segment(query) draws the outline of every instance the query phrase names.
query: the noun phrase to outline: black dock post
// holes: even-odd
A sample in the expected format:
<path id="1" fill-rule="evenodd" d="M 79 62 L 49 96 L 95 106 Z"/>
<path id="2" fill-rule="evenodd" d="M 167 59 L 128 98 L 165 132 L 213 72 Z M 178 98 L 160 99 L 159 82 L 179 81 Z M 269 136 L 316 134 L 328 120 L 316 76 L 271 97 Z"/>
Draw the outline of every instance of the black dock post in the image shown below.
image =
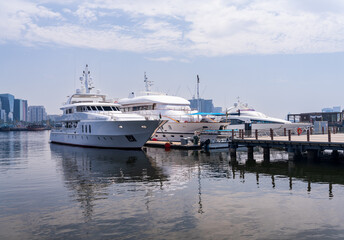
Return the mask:
<path id="1" fill-rule="evenodd" d="M 264 147 L 263 150 L 263 157 L 264 161 L 270 161 L 270 148 L 268 147 Z"/>
<path id="2" fill-rule="evenodd" d="M 232 161 L 236 161 L 236 154 L 237 146 L 236 146 L 233 144 L 231 144 L 229 149 L 230 155 Z"/>
<path id="3" fill-rule="evenodd" d="M 253 160 L 254 159 L 253 148 L 252 146 L 248 146 L 247 149 L 248 156 L 248 160 Z"/>
<path id="4" fill-rule="evenodd" d="M 270 135 L 272 141 L 273 139 L 273 129 L 270 128 Z"/>

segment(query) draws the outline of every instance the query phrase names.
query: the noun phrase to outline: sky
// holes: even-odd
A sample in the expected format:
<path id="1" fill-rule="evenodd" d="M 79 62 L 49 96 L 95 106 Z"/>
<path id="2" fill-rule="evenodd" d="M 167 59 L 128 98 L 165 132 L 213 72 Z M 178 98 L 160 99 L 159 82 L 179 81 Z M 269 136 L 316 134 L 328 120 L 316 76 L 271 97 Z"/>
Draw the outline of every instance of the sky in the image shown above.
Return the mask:
<path id="1" fill-rule="evenodd" d="M 61 113 L 59 109 L 68 96 L 80 86 L 79 78 L 88 63 L 95 87 L 114 99 L 127 97 L 131 91 L 138 92 L 144 90 L 144 71 L 154 84 L 152 90 L 180 96 L 190 100 L 196 93 L 197 74 L 200 78 L 200 94 L 202 98 L 213 99 L 214 105 L 226 108 L 230 108 L 237 99 L 270 116 L 284 118 L 289 113 L 320 111 L 323 107 L 344 106 L 342 94 L 344 86 L 344 1 L 338 0 L 163 0 L 88 0 L 84 1 L 64 0 L 33 0 L 29 1 L 15 0 L 7 1 L 1 0 L 0 8 L 0 93 L 12 93 L 16 98 L 28 100 L 28 105 L 44 105 L 49 115 Z"/>

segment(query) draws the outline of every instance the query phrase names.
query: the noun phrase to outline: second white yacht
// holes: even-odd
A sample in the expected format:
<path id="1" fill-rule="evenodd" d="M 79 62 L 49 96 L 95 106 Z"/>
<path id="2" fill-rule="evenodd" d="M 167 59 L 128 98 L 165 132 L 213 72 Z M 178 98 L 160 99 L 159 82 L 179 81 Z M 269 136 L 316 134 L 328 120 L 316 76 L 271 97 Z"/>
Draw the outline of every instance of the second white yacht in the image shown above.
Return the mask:
<path id="1" fill-rule="evenodd" d="M 183 98 L 175 96 L 171 96 L 161 93 L 155 93 L 150 91 L 151 81 L 149 82 L 145 74 L 144 79 L 146 90 L 142 96 L 137 96 L 133 93 L 130 94 L 128 98 L 120 99 L 119 101 L 122 111 L 127 112 L 134 112 L 147 117 L 150 119 L 158 119 L 167 120 L 167 122 L 158 129 L 152 138 L 153 140 L 164 141 L 181 141 L 181 139 L 193 136 L 196 131 L 201 131 L 206 129 L 211 130 L 215 130 L 224 129 L 229 123 L 215 121 L 209 118 L 203 117 L 199 115 L 191 115 L 193 114 L 197 114 L 197 111 L 191 110 L 189 101 Z"/>

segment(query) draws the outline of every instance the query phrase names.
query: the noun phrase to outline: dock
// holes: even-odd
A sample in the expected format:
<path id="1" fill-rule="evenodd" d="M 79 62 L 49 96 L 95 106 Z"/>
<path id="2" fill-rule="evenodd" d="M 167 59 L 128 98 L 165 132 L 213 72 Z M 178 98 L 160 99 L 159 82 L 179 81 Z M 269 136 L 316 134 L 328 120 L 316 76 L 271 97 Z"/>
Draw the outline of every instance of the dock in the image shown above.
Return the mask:
<path id="1" fill-rule="evenodd" d="M 268 136 L 258 136 L 256 133 L 255 136 L 246 136 L 242 133 L 238 136 L 234 136 L 229 146 L 231 154 L 231 157 L 236 157 L 236 149 L 239 147 L 247 147 L 248 159 L 253 159 L 253 147 L 259 147 L 263 148 L 264 157 L 265 161 L 270 159 L 270 148 L 276 148 L 283 149 L 287 151 L 289 155 L 289 159 L 293 159 L 300 158 L 302 154 L 306 153 L 308 159 L 317 159 L 323 151 L 328 150 L 332 150 L 332 155 L 338 158 L 338 150 L 344 150 L 344 133 L 333 133 L 329 131 L 325 134 L 310 134 L 310 131 L 307 131 L 306 134 L 298 135 L 291 135 L 289 132 L 288 136 L 274 136 L 273 132 Z"/>
<path id="2" fill-rule="evenodd" d="M 282 149 L 288 152 L 289 158 L 291 160 L 300 158 L 306 154 L 308 159 L 317 159 L 322 155 L 325 150 L 331 150 L 334 159 L 338 159 L 339 155 L 338 151 L 344 151 L 344 133 L 339 133 L 329 130 L 322 134 L 312 134 L 312 129 L 310 129 L 301 134 L 294 134 L 292 135 L 290 131 L 284 131 L 284 135 L 280 136 L 276 135 L 271 129 L 270 136 L 264 135 L 259 135 L 257 131 L 253 134 L 245 134 L 244 131 L 236 132 L 232 131 L 227 142 L 210 143 L 207 149 L 222 148 L 229 148 L 231 158 L 236 158 L 236 152 L 239 147 L 247 147 L 248 160 L 254 159 L 254 148 L 259 147 L 263 148 L 263 152 L 264 160 L 270 160 L 270 148 Z M 183 144 L 180 142 L 156 141 L 149 141 L 144 145 L 147 147 L 155 147 L 169 149 L 197 150 L 202 149 L 202 144 Z"/>

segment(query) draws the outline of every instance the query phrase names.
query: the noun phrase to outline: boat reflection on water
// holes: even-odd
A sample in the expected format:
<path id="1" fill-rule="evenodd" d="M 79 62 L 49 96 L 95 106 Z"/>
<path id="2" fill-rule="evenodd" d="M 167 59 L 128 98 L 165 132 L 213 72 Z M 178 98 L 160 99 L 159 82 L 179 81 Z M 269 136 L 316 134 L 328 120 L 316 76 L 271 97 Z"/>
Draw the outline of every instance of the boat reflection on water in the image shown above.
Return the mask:
<path id="1" fill-rule="evenodd" d="M 166 181 L 166 177 L 161 170 L 153 165 L 142 150 L 128 150 L 108 149 L 88 148 L 51 144 L 50 146 L 54 159 L 59 159 L 58 164 L 61 168 L 63 172 L 64 181 L 66 185 L 73 193 L 73 198 L 80 202 L 86 218 L 91 218 L 94 205 L 97 200 L 107 199 L 111 191 L 108 189 L 111 185 L 116 184 L 142 182 L 156 183 L 156 185 L 161 185 L 163 181 Z M 127 185 L 124 191 L 130 191 Z"/>
<path id="2" fill-rule="evenodd" d="M 234 180 L 238 179 L 243 183 L 248 184 L 252 183 L 252 174 L 255 174 L 255 183 L 259 189 L 260 184 L 270 182 L 270 186 L 274 189 L 293 190 L 294 183 L 299 182 L 306 183 L 305 189 L 309 194 L 312 189 L 312 184 L 328 184 L 328 191 L 321 194 L 327 194 L 330 198 L 334 197 L 333 188 L 333 184 L 344 185 L 344 163 L 329 161 L 325 162 L 307 161 L 288 161 L 288 152 L 277 150 L 271 150 L 271 157 L 270 161 L 263 161 L 263 150 L 255 152 L 255 160 L 247 160 L 247 151 L 237 151 L 237 160 L 231 160 L 228 150 L 219 150 L 210 152 L 190 151 L 175 151 L 174 153 L 158 149 L 148 148 L 147 155 L 156 161 L 155 165 L 161 167 L 169 175 L 179 173 L 173 169 L 173 173 L 166 168 L 170 164 L 181 166 L 179 170 L 181 176 L 184 176 L 184 181 L 191 174 L 185 174 L 192 169 L 197 172 L 198 180 L 212 178 L 225 178 Z M 183 174 L 182 168 L 186 169 Z M 246 181 L 248 175 L 250 180 Z"/>
<path id="3" fill-rule="evenodd" d="M 285 191 L 310 193 L 331 198 L 335 198 L 334 185 L 344 185 L 344 166 L 338 164 L 307 162 L 292 162 L 286 160 L 287 156 L 283 151 L 271 151 L 271 161 L 245 161 L 246 152 L 238 153 L 238 161 L 231 161 L 228 150 L 217 151 L 206 153 L 200 151 L 176 150 L 167 151 L 156 148 L 144 148 L 143 150 L 133 151 L 109 149 L 84 148 L 51 144 L 51 151 L 61 169 L 65 184 L 70 191 L 73 199 L 81 204 L 85 221 L 89 221 L 94 213 L 95 205 L 107 203 L 111 209 L 111 204 L 129 203 L 134 204 L 140 199 L 147 208 L 159 208 L 153 199 L 164 196 L 165 201 L 173 202 L 173 197 L 178 198 L 187 194 L 190 198 L 192 206 L 197 208 L 197 214 L 204 214 L 209 206 L 209 202 L 203 200 L 205 191 L 206 198 L 217 192 L 209 187 L 209 181 L 223 187 L 230 186 L 232 192 L 250 191 L 263 193 L 267 190 L 284 193 Z M 256 153 L 255 158 L 260 159 L 260 154 Z M 319 187 L 320 185 L 329 187 Z"/>

